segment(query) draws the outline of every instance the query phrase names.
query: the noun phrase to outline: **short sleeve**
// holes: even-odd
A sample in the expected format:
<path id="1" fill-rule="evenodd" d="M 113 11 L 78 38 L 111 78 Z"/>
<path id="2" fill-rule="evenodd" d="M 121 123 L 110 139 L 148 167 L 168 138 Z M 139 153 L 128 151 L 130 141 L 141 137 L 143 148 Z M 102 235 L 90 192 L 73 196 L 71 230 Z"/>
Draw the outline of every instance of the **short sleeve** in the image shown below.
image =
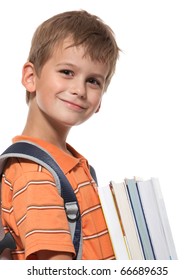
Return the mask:
<path id="1" fill-rule="evenodd" d="M 15 182 L 13 188 L 13 217 L 15 220 L 22 245 L 25 249 L 25 257 L 27 258 L 32 254 L 40 250 L 48 250 L 74 253 L 74 247 L 72 243 L 70 232 L 66 215 L 64 208 L 64 203 L 62 198 L 59 194 L 57 188 L 51 175 L 45 172 L 28 172 L 19 177 Z"/>

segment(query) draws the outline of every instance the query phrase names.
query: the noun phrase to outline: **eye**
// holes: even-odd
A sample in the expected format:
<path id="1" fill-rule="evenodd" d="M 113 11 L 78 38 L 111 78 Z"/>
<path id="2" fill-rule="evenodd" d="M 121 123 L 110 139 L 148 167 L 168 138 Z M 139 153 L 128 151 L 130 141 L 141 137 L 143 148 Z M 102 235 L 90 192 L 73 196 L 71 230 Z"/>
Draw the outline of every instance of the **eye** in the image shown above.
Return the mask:
<path id="1" fill-rule="evenodd" d="M 101 85 L 100 81 L 95 78 L 91 78 L 93 77 L 89 78 L 88 78 L 87 82 L 93 85 L 98 86 L 100 87 Z"/>
<path id="2" fill-rule="evenodd" d="M 64 74 L 66 76 L 74 76 L 74 72 L 72 70 L 64 69 L 59 71 L 61 72 L 60 73 Z"/>

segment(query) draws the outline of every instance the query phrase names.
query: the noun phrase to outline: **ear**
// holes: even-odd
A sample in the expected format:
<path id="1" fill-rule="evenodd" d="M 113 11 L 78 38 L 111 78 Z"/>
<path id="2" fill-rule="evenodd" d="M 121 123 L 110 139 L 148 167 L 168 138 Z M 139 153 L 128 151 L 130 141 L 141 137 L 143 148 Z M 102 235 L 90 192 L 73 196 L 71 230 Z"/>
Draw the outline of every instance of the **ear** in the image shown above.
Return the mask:
<path id="1" fill-rule="evenodd" d="M 35 92 L 36 88 L 35 77 L 36 76 L 35 73 L 34 65 L 30 62 L 28 62 L 24 64 L 22 71 L 22 83 L 24 87 L 25 87 L 27 91 L 31 93 Z"/>
<path id="2" fill-rule="evenodd" d="M 94 112 L 97 113 L 98 113 L 101 107 L 101 101 L 96 111 Z"/>

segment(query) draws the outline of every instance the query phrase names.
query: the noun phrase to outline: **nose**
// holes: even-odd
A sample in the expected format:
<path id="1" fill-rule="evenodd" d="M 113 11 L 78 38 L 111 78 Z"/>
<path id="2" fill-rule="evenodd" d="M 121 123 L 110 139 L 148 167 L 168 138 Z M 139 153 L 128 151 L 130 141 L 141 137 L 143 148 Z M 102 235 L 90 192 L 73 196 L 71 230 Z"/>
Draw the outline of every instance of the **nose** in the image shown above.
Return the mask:
<path id="1" fill-rule="evenodd" d="M 81 98 L 83 99 L 86 98 L 86 84 L 84 80 L 80 78 L 75 78 L 72 80 L 71 93 L 71 94 L 76 95 L 77 95 Z"/>

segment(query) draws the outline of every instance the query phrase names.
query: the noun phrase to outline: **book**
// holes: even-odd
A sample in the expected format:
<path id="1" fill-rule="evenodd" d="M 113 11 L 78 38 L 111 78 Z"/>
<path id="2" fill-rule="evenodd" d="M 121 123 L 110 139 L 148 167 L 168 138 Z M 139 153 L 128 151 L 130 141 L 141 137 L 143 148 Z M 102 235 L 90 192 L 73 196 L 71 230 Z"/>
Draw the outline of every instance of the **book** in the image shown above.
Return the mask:
<path id="1" fill-rule="evenodd" d="M 167 244 L 169 249 L 170 257 L 172 260 L 176 260 L 177 259 L 177 255 L 175 246 L 172 234 L 166 209 L 165 204 L 162 193 L 159 180 L 158 178 L 151 178 L 152 183 L 156 199 L 159 212 L 163 226 L 165 236 Z"/>
<path id="2" fill-rule="evenodd" d="M 114 181 L 110 181 L 110 184 L 104 187 L 99 187 L 99 194 L 101 203 L 113 247 L 115 254 L 117 260 L 125 260 L 129 259 L 136 260 L 176 260 L 177 256 L 173 238 L 163 197 L 160 186 L 159 180 L 156 178 L 151 178 L 148 180 L 143 180 L 135 177 L 132 179 L 125 178 L 123 182 L 118 183 Z"/>
<path id="3" fill-rule="evenodd" d="M 132 259 L 136 260 L 140 260 L 144 259 L 144 255 L 142 249 L 142 247 L 138 231 L 137 230 L 136 224 L 133 211 L 131 205 L 128 194 L 125 182 L 117 183 L 113 181 L 110 182 L 110 187 L 112 191 L 116 204 L 118 210 L 118 214 L 120 218 L 121 222 L 121 226 L 123 227 L 124 233 L 130 253 Z"/>
<path id="4" fill-rule="evenodd" d="M 114 199 L 109 185 L 105 185 L 107 186 L 102 186 L 98 188 L 98 191 L 103 211 L 107 225 L 114 251 L 116 259 L 119 260 L 126 260 L 131 259 L 128 249 L 125 237 L 121 226 L 119 217 L 117 211 Z"/>
<path id="5" fill-rule="evenodd" d="M 125 178 L 125 181 L 130 201 L 135 219 L 136 224 L 140 238 L 144 257 L 147 260 L 154 260 L 155 256 L 153 247 L 149 233 L 146 221 L 142 207 L 141 201 L 139 195 L 136 183 L 134 179 L 131 179 Z"/>
<path id="6" fill-rule="evenodd" d="M 163 224 L 161 218 L 160 212 L 159 211 L 159 207 L 157 203 L 156 195 L 154 189 L 153 184 L 151 179 L 144 181 L 138 181 L 136 182 L 144 213 L 146 220 L 149 233 L 153 246 L 154 252 L 156 259 L 161 260 L 167 260 L 171 259 L 171 257 L 164 230 Z"/>

